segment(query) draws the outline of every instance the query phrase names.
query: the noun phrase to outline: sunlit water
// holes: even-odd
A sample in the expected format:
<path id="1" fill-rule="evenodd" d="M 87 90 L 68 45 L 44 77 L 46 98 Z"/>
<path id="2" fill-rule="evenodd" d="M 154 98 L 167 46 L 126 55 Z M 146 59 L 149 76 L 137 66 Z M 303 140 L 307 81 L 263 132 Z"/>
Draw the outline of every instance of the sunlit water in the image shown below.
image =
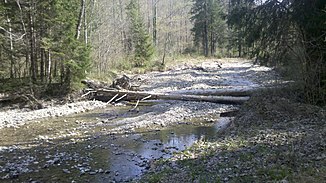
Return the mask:
<path id="1" fill-rule="evenodd" d="M 7 151 L 0 151 L 0 167 L 5 168 L 9 162 L 22 158 L 30 156 L 34 160 L 22 166 L 32 170 L 9 179 L 4 179 L 0 181 L 5 182 L 22 182 L 27 181 L 54 182 L 107 182 L 114 181 L 119 182 L 131 180 L 140 177 L 149 167 L 152 161 L 171 157 L 174 152 L 179 152 L 192 145 L 199 140 L 211 141 L 228 123 L 229 118 L 221 118 L 214 123 L 199 125 L 182 124 L 164 130 L 122 135 L 113 135 L 109 133 L 103 133 L 103 126 L 97 127 L 95 123 L 91 125 L 84 121 L 98 120 L 102 118 L 129 117 L 119 114 L 114 108 L 109 111 L 95 111 L 85 114 L 70 116 L 37 122 L 24 126 L 19 129 L 1 129 L 0 146 L 4 149 L 13 145 L 18 147 L 14 154 Z M 74 154 L 78 154 L 80 159 L 65 160 L 58 164 L 47 166 L 48 162 L 53 160 L 54 154 L 61 154 L 59 153 Z M 10 171 L 0 171 L 0 178 L 8 175 Z M 109 124 L 105 126 L 107 130 L 112 129 L 115 124 Z M 124 108 L 121 113 L 125 114 Z M 86 162 L 87 166 L 82 165 Z M 85 126 L 81 125 L 85 122 Z"/>

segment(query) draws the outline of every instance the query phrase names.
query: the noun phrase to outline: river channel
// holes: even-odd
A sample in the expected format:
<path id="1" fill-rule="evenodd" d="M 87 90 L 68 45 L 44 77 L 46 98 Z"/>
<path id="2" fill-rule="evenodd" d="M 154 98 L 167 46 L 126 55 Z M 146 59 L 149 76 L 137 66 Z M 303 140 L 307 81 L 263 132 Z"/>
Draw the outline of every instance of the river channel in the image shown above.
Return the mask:
<path id="1" fill-rule="evenodd" d="M 110 105 L 105 108 L 68 116 L 42 119 L 37 121 L 28 122 L 23 126 L 8 127 L 0 129 L 0 182 L 104 182 L 127 182 L 141 177 L 152 165 L 153 161 L 168 158 L 190 146 L 198 141 L 209 141 L 215 138 L 229 123 L 232 118 L 225 112 L 237 110 L 239 106 L 224 105 L 215 103 L 180 101 L 157 101 L 140 104 L 135 110 L 133 105 Z M 277 78 L 271 68 L 253 65 L 251 61 L 238 59 L 210 60 L 206 62 L 195 64 L 187 63 L 163 72 L 152 72 L 139 76 L 143 82 L 141 90 L 161 93 L 187 91 L 203 91 L 225 89 L 251 89 L 269 85 Z M 74 109 L 73 105 L 69 105 L 67 110 Z M 11 112 L 8 117 L 15 116 Z"/>
<path id="2" fill-rule="evenodd" d="M 154 106 L 142 106 L 135 111 L 130 111 L 131 106 L 114 106 L 85 113 L 56 118 L 43 119 L 38 121 L 31 122 L 18 128 L 8 128 L 0 129 L 0 178 L 1 182 L 125 182 L 137 179 L 145 172 L 149 169 L 153 161 L 171 157 L 173 153 L 179 152 L 192 145 L 196 142 L 200 140 L 208 141 L 214 138 L 228 123 L 231 118 L 227 117 L 220 117 L 220 114 L 207 114 L 206 116 L 190 118 L 186 120 L 180 120 L 174 125 L 165 127 L 161 124 L 158 126 L 137 129 L 132 132 L 126 130 L 119 133 L 115 129 L 126 124 L 121 122 L 121 118 L 133 118 L 142 116 L 152 110 Z"/>

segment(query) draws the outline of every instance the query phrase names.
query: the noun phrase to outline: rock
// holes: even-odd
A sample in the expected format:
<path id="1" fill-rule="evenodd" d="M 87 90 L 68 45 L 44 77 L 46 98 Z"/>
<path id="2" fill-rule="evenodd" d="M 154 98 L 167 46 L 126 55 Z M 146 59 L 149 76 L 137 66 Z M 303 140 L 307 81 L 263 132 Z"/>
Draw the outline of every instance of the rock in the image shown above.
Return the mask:
<path id="1" fill-rule="evenodd" d="M 46 164 L 45 165 L 44 164 L 42 168 L 45 169 L 50 167 L 48 166 L 50 165 Z"/>
<path id="2" fill-rule="evenodd" d="M 41 183 L 39 181 L 31 180 L 30 179 L 29 183 Z"/>
<path id="3" fill-rule="evenodd" d="M 67 169 L 63 169 L 62 171 L 67 174 L 68 174 L 72 173 Z"/>
<path id="4" fill-rule="evenodd" d="M 110 174 L 111 171 L 109 170 L 105 170 L 104 173 L 106 174 Z"/>
<path id="5" fill-rule="evenodd" d="M 52 164 L 59 164 L 60 162 L 60 158 L 55 158 L 52 160 Z"/>
<path id="6" fill-rule="evenodd" d="M 96 175 L 98 173 L 95 171 L 91 172 L 89 172 L 89 175 Z"/>

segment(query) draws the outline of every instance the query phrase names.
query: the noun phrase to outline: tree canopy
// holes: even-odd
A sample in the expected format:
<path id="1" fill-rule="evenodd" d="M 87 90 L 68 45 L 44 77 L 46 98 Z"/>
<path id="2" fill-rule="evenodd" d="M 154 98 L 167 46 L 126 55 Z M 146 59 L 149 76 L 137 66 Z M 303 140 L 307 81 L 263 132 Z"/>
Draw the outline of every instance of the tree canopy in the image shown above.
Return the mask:
<path id="1" fill-rule="evenodd" d="M 1 21 L 1 38 L 0 57 L 2 65 L 0 77 L 5 78 L 9 75 L 11 79 L 16 78 L 30 78 L 30 82 L 35 83 L 40 83 L 48 84 L 54 82 L 59 82 L 70 88 L 73 82 L 85 76 L 85 71 L 89 69 L 90 63 L 89 50 L 83 40 L 77 39 L 76 35 L 77 31 L 78 21 L 83 18 L 78 15 L 83 5 L 80 0 L 67 1 L 59 0 L 41 1 L 37 0 L 21 1 L 6 1 L 1 1 L 0 8 L 2 10 L 0 15 Z"/>
<path id="2" fill-rule="evenodd" d="M 35 0 L 18 0 L 14 1 L 4 0 L 0 2 L 0 77 L 4 80 L 9 78 L 27 80 L 33 84 L 44 84 L 59 83 L 70 88 L 82 78 L 89 74 L 106 74 L 109 70 L 117 68 L 144 67 L 152 60 L 163 64 L 166 57 L 175 58 L 183 54 L 201 54 L 205 56 L 232 57 L 245 57 L 255 59 L 257 63 L 270 65 L 284 70 L 302 86 L 307 101 L 316 104 L 325 104 L 326 82 L 325 61 L 326 9 L 324 0 L 183 0 L 171 0 L 167 1 L 153 0 L 126 1 L 118 0 L 112 1 L 98 0 L 51 0 L 47 1 Z M 128 64 L 130 67 L 121 67 Z"/>

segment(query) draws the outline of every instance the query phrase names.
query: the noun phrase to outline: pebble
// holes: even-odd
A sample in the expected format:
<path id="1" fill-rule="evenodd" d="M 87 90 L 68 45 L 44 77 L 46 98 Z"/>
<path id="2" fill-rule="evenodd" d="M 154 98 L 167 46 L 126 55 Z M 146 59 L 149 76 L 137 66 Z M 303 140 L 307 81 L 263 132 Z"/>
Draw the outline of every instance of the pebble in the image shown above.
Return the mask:
<path id="1" fill-rule="evenodd" d="M 89 175 L 96 175 L 98 173 L 95 171 L 91 172 L 89 172 Z"/>
<path id="2" fill-rule="evenodd" d="M 118 133 L 122 130 L 128 134 L 136 127 L 142 127 L 146 126 L 151 127 L 152 122 L 163 127 L 171 124 L 182 123 L 191 124 L 187 122 L 179 122 L 195 117 L 201 117 L 203 113 L 207 114 L 212 113 L 218 113 L 225 105 L 201 102 L 202 103 L 194 102 L 183 102 L 175 101 L 171 102 L 167 102 L 158 105 L 152 106 L 151 110 L 159 112 L 157 113 L 141 114 L 142 119 L 126 118 L 116 122 L 127 125 L 113 129 Z M 86 102 L 74 103 L 51 108 L 47 108 L 43 110 L 20 112 L 17 113 L 16 118 L 11 118 L 10 116 L 15 116 L 9 110 L 8 115 L 0 112 L 0 121 L 5 121 L 1 118 L 9 116 L 6 122 L 0 123 L 0 128 L 12 125 L 17 126 L 23 124 L 28 120 L 32 120 L 52 116 L 59 116 L 81 112 L 106 106 L 106 104 L 101 102 L 88 101 Z M 78 169 L 82 176 L 86 171 L 90 175 L 94 175 L 98 173 L 110 174 L 110 170 L 99 169 L 99 170 L 90 172 L 89 163 L 77 164 Z M 42 167 L 47 168 L 51 165 L 60 163 L 69 160 L 69 155 L 65 154 L 55 156 L 51 156 L 47 159 L 51 159 Z M 162 87 L 162 90 L 175 89 L 187 87 L 189 84 L 194 85 L 190 82 L 185 82 L 183 86 L 173 86 Z M 140 163 L 141 167 L 149 168 L 147 160 L 139 155 L 141 160 L 145 160 Z M 199 71 L 194 74 L 199 78 L 190 78 L 196 80 L 202 79 Z M 75 123 L 78 124 L 84 123 L 85 129 L 89 127 L 87 123 L 76 120 Z M 72 173 L 67 169 L 63 169 L 63 173 Z M 108 121 L 98 118 L 99 122 L 104 123 Z M 213 80 L 208 83 L 213 86 L 215 84 Z M 113 144 L 110 145 L 116 150 L 119 149 Z M 119 177 L 119 173 L 117 170 L 114 175 Z M 174 146 L 166 149 L 174 149 L 179 150 L 175 147 Z M 155 82 L 152 86 L 155 92 Z M 158 148 L 154 146 L 153 150 L 158 150 Z M 162 143 L 158 143 L 157 146 L 163 145 Z M 48 131 L 52 131 L 54 130 L 49 128 Z M 92 149 L 92 146 L 89 146 L 88 149 Z M 161 89 L 156 88 L 156 92 Z M 128 123 L 123 123 L 129 119 Z M 121 152 L 116 152 L 117 156 Z M 155 131 L 160 131 L 160 129 L 156 129 Z M 209 121 L 214 119 L 206 119 Z M 190 74 L 189 77 L 193 77 Z M 162 79 L 159 76 L 158 79 Z M 174 135 L 174 132 L 170 133 Z"/>
<path id="3" fill-rule="evenodd" d="M 83 112 L 84 112 L 86 108 L 88 110 L 92 110 L 98 108 L 102 108 L 106 106 L 108 104 L 98 101 L 81 101 L 83 102 L 79 102 L 58 106 L 50 107 L 38 110 L 29 111 L 19 110 L 14 110 L 2 112 L 0 112 L 0 128 L 9 127 L 17 127 L 26 123 L 26 122 L 34 120 L 53 116 L 57 117 L 65 115 L 73 114 Z"/>
<path id="4" fill-rule="evenodd" d="M 110 174 L 111 171 L 109 170 L 105 170 L 104 173 L 106 174 Z"/>
<path id="5" fill-rule="evenodd" d="M 67 169 L 63 169 L 63 172 L 67 174 L 68 174 L 72 173 Z"/>

